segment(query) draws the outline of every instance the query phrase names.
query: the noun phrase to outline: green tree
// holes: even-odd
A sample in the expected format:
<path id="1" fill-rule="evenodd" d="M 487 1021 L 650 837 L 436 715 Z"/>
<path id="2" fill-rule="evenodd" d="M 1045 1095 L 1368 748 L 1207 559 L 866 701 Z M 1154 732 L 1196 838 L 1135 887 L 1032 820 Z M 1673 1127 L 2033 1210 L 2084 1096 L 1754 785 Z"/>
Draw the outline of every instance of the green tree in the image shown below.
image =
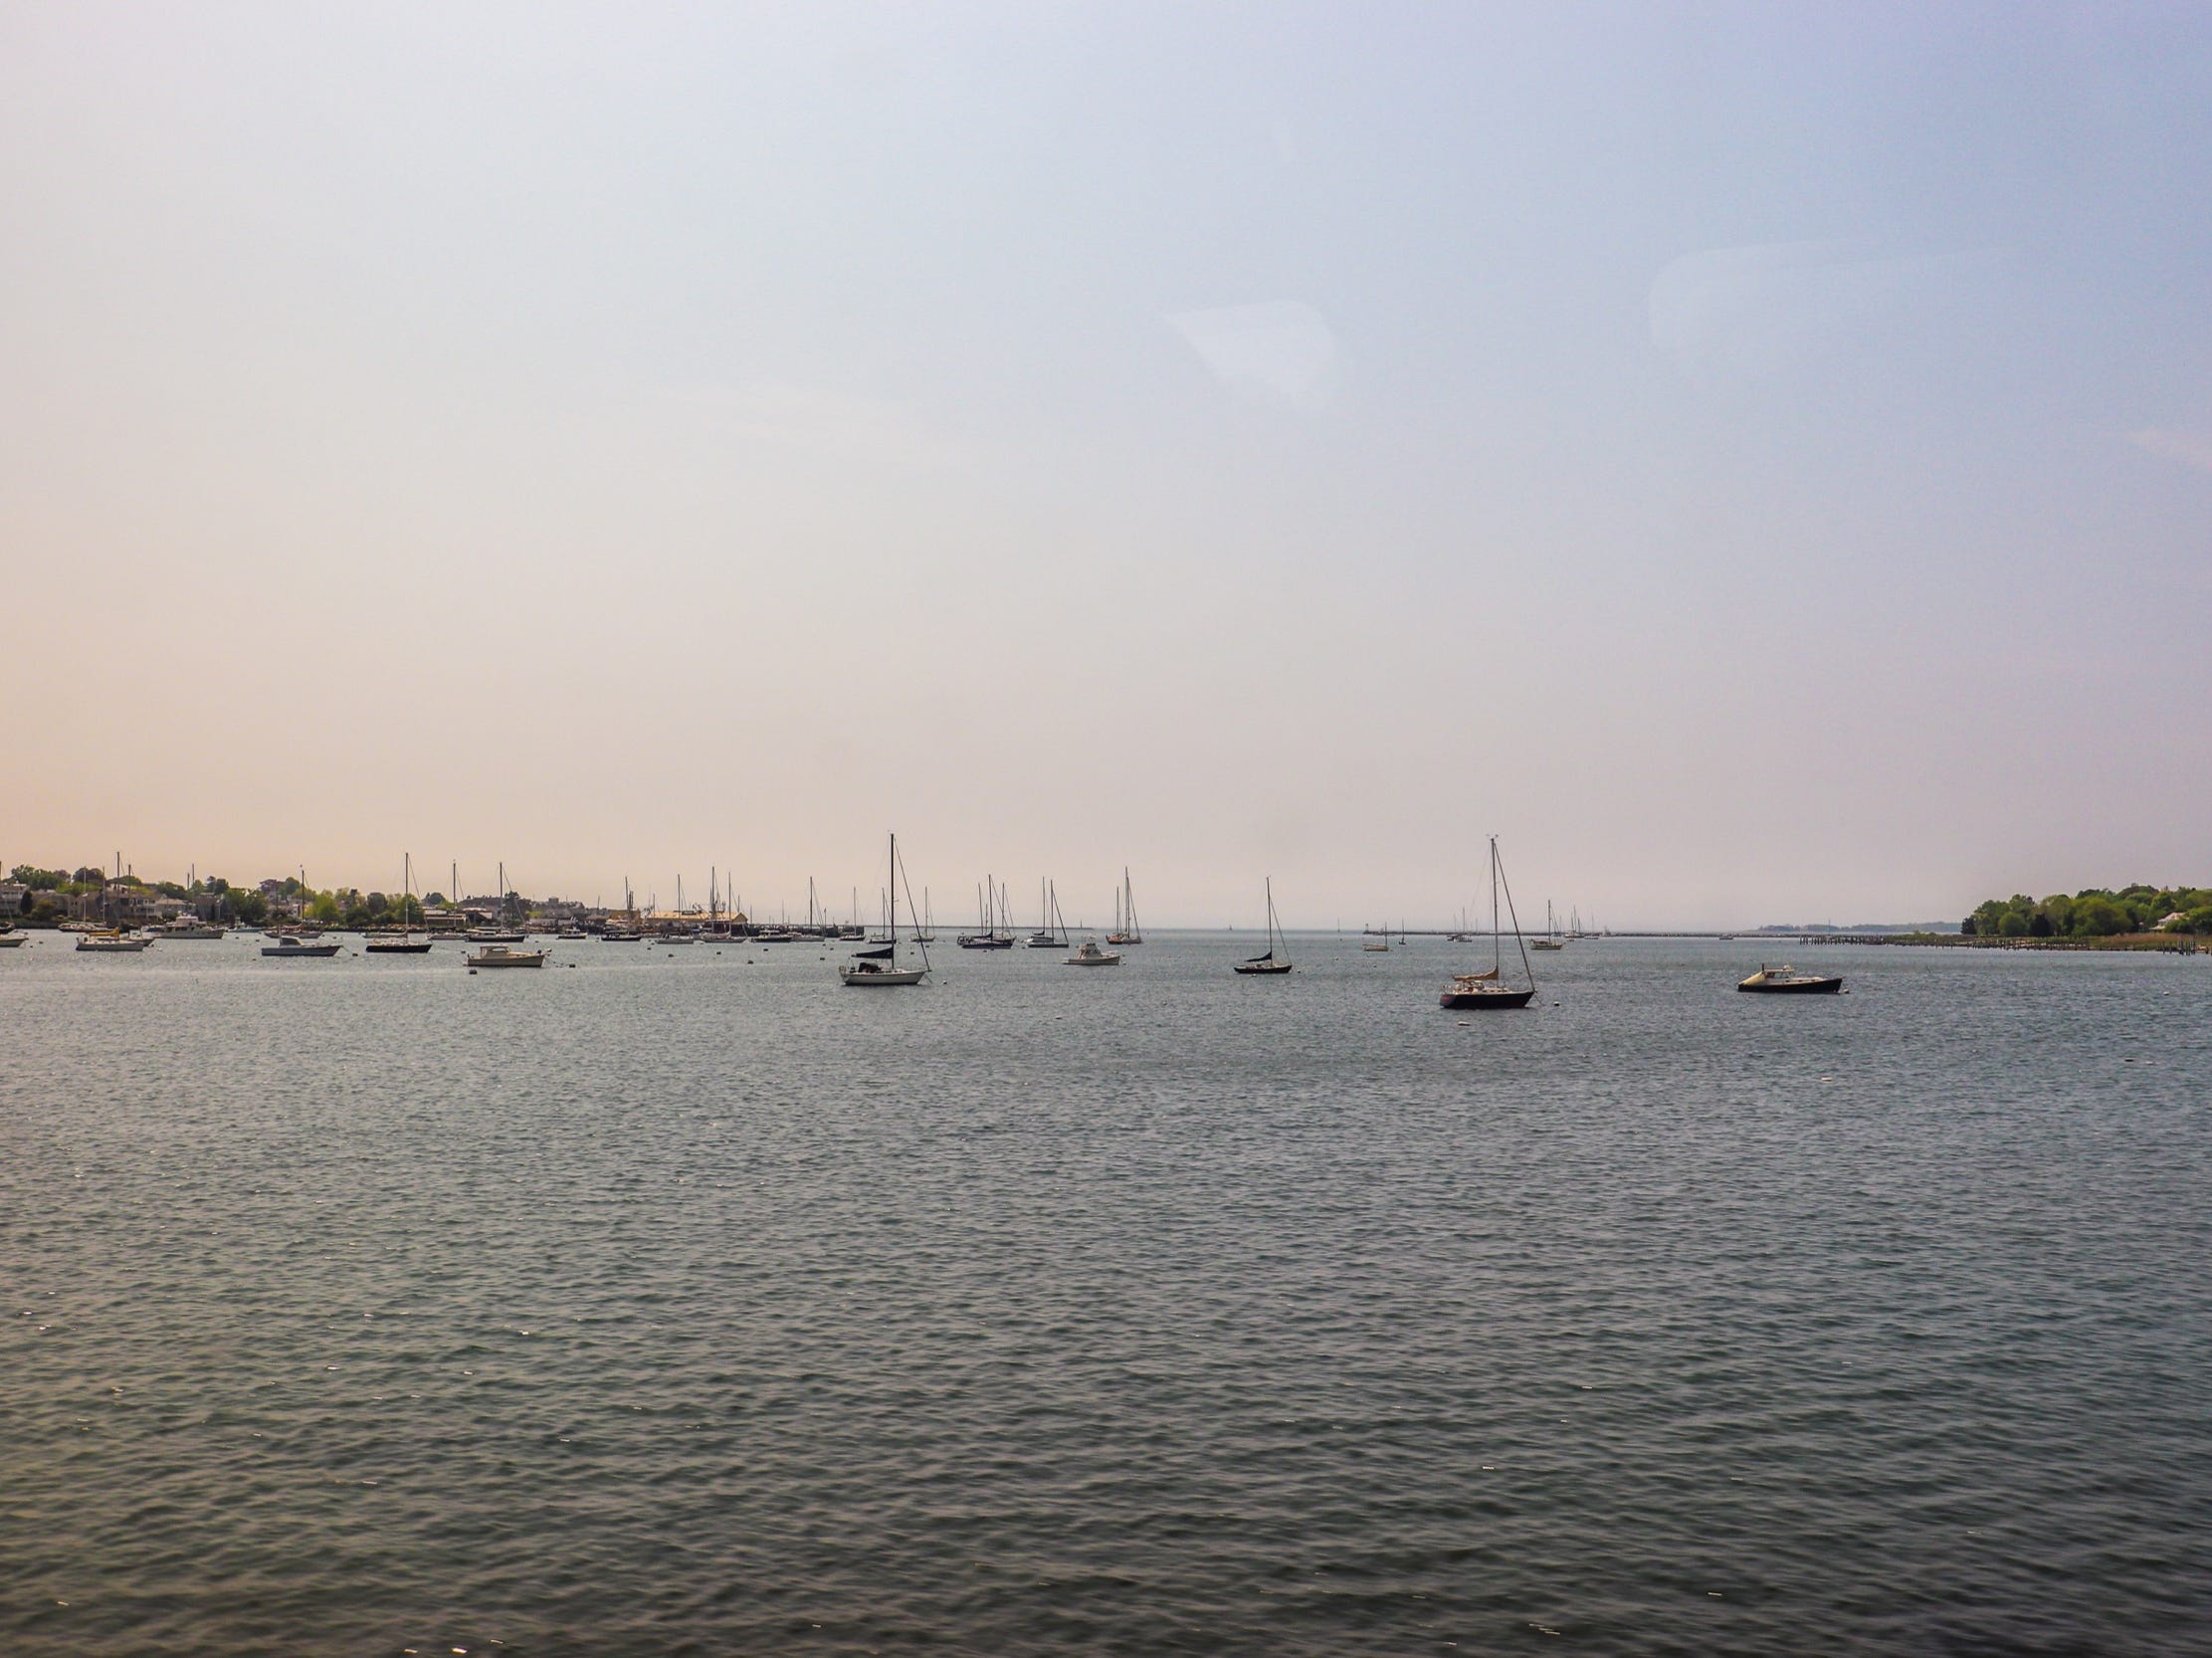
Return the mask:
<path id="1" fill-rule="evenodd" d="M 2098 894 L 2079 898 L 2073 912 L 2070 929 L 2075 936 L 2107 936 L 2129 931 L 2133 924 L 2131 915 L 2109 895 Z"/>
<path id="2" fill-rule="evenodd" d="M 2028 930 L 2030 935 L 2041 938 L 2053 936 L 2055 930 L 2053 919 L 2046 909 L 2039 907 L 2030 919 Z"/>
<path id="3" fill-rule="evenodd" d="M 2008 907 L 2003 913 L 1998 930 L 2000 935 L 2006 937 L 2019 937 L 2027 935 L 2030 930 L 2030 923 L 2027 917 L 2017 910 Z"/>
<path id="4" fill-rule="evenodd" d="M 308 918 L 317 924 L 325 926 L 337 926 L 343 921 L 343 912 L 334 894 L 326 892 L 315 896 L 307 907 Z"/>

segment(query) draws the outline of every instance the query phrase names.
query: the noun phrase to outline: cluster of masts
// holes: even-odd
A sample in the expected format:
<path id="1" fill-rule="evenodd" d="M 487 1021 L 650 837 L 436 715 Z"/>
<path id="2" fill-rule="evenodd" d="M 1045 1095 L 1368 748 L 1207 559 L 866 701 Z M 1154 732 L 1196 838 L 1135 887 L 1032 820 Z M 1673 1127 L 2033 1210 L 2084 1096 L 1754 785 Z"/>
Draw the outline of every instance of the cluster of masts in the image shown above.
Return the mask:
<path id="1" fill-rule="evenodd" d="M 838 970 L 844 983 L 854 986 L 911 986 L 923 983 L 930 972 L 926 946 L 936 938 L 926 897 L 917 909 L 894 835 L 889 840 L 886 886 L 881 890 L 883 932 L 871 936 L 858 924 L 858 890 L 853 893 L 855 920 L 842 924 L 829 920 L 810 877 L 806 924 L 763 927 L 745 920 L 732 902 L 725 914 L 718 868 L 711 868 L 704 925 L 694 925 L 683 904 L 680 876 L 676 919 L 654 917 L 649 935 L 662 942 L 748 941 L 769 944 L 809 938 L 858 941 L 866 945 Z M 1493 962 L 1491 968 L 1457 975 L 1441 994 L 1441 1006 L 1458 1009 L 1520 1008 L 1533 1000 L 1535 983 L 1495 836 L 1490 839 Z M 1103 945 L 1093 936 L 1076 945 L 1050 878 L 1040 880 L 1038 928 L 1023 940 L 1029 948 L 1072 948 L 1070 966 L 1111 966 L 1122 962 L 1121 948 L 1144 943 L 1127 868 L 1115 895 L 1114 926 Z M 524 932 L 507 917 L 508 891 L 501 863 L 499 914 L 492 925 L 468 929 L 466 939 L 481 946 L 470 966 L 541 966 L 545 953 L 510 949 L 524 941 Z M 1012 949 L 1017 942 L 1009 888 L 990 875 L 976 887 L 977 927 L 956 938 L 962 949 Z M 1294 971 L 1288 944 L 1279 923 L 1270 878 L 1265 881 L 1267 949 L 1232 965 L 1242 976 L 1281 976 Z M 400 926 L 370 935 L 364 946 L 370 952 L 420 954 L 430 949 L 428 933 L 417 942 L 411 917 L 413 886 L 411 856 L 403 855 L 403 901 Z M 650 932 L 626 880 L 623 912 L 610 914 L 598 935 L 609 942 L 642 941 Z M 265 955 L 334 954 L 336 946 L 306 948 L 307 938 L 278 936 Z M 1504 924 L 1510 920 L 1522 983 L 1508 982 L 1503 951 Z M 919 954 L 911 965 L 901 962 L 900 897 L 904 891 L 910 923 L 905 935 Z M 1546 932 L 1532 942 L 1536 949 L 1561 948 L 1556 917 L 1547 902 Z M 560 928 L 558 936 L 588 936 L 573 921 Z M 1389 948 L 1386 930 L 1367 949 Z M 1581 936 L 1577 911 L 1567 936 Z M 308 930 L 272 929 L 273 933 L 305 933 Z M 1464 927 L 1452 939 L 1473 940 Z"/>

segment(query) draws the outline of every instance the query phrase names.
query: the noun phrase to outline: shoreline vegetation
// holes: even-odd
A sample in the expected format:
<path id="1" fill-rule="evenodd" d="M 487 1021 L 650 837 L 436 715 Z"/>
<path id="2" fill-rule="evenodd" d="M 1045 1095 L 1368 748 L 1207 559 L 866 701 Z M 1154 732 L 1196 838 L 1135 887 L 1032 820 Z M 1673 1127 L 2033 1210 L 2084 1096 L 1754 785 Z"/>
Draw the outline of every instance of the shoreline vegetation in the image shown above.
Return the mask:
<path id="1" fill-rule="evenodd" d="M 2012 942 L 2049 947 L 2154 948 L 2180 939 L 2212 935 L 2212 890 L 2137 884 L 2116 890 L 2092 888 L 2073 895 L 2055 894 L 2038 901 L 2023 894 L 1985 901 L 1961 922 L 1960 938 L 1988 942 Z"/>
<path id="2" fill-rule="evenodd" d="M 127 906 L 141 922 L 153 908 L 237 927 L 295 924 L 361 933 L 410 928 L 436 933 L 494 919 L 510 925 L 547 921 L 589 927 L 620 917 L 633 927 L 643 920 L 678 922 L 710 920 L 748 931 L 755 925 L 741 913 L 695 908 L 679 916 L 642 918 L 635 910 L 610 911 L 558 899 L 531 900 L 518 893 L 457 899 L 433 891 L 421 898 L 342 888 L 319 892 L 294 876 L 241 888 L 219 878 L 182 883 L 143 880 L 128 872 L 115 875 L 89 866 L 66 871 L 19 864 L 0 879 L 18 907 L 12 915 L 0 907 L 0 928 L 43 929 L 80 925 Z M 1876 944 L 2083 951 L 2212 952 L 2212 889 L 2137 884 L 2114 890 L 2095 888 L 2037 899 L 2022 895 L 1984 901 L 1952 931 L 1925 924 L 1894 927 L 1765 926 L 1753 932 L 1668 934 L 1807 944 Z"/>

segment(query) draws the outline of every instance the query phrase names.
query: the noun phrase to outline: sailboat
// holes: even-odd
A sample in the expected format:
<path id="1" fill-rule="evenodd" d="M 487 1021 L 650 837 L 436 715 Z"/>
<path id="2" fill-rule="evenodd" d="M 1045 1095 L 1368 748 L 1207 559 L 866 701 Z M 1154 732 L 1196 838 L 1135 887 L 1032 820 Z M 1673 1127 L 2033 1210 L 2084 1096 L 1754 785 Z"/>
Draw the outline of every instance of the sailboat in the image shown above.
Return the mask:
<path id="1" fill-rule="evenodd" d="M 1052 903 L 1048 881 L 1041 877 L 1040 891 L 1041 925 L 1039 930 L 1032 933 L 1026 941 L 1027 947 L 1034 948 L 1058 947 L 1063 941 L 1062 935 L 1054 931 L 1052 919 Z"/>
<path id="2" fill-rule="evenodd" d="M 1552 904 L 1547 900 L 1546 934 L 1529 941 L 1529 947 L 1541 951 L 1555 951 L 1564 949 L 1564 942 L 1559 935 Z"/>
<path id="3" fill-rule="evenodd" d="M 1457 975 L 1440 995 L 1440 1005 L 1446 1009 L 1467 1010 L 1518 1009 L 1527 1006 L 1535 994 L 1535 985 L 1515 917 L 1512 922 L 1523 970 L 1529 980 L 1526 988 L 1510 988 L 1502 981 L 1502 937 L 1500 928 L 1499 895 L 1505 880 L 1495 835 L 1489 839 L 1493 893 L 1493 918 L 1494 967 L 1486 972 Z M 1509 887 L 1506 892 L 1507 916 L 1512 917 Z"/>
<path id="4" fill-rule="evenodd" d="M 364 952 L 371 953 L 426 954 L 431 950 L 432 941 L 428 935 L 421 941 L 413 940 L 409 923 L 412 900 L 411 855 L 403 853 L 403 891 L 401 905 L 401 927 L 396 935 L 388 931 L 364 940 Z"/>
<path id="5" fill-rule="evenodd" d="M 1294 969 L 1288 954 L 1287 941 L 1282 936 L 1272 899 L 1272 877 L 1267 880 L 1267 915 L 1268 948 L 1266 953 L 1235 964 L 1233 970 L 1242 976 L 1287 974 Z"/>
<path id="6" fill-rule="evenodd" d="M 999 950 L 1011 948 L 1015 940 L 994 926 L 993 903 L 996 892 L 995 878 L 987 877 L 986 882 L 978 887 L 979 927 L 976 933 L 960 934 L 957 940 L 959 946 L 966 949 Z"/>
<path id="7" fill-rule="evenodd" d="M 1116 899 L 1116 921 L 1114 929 L 1107 936 L 1106 943 L 1114 945 L 1138 945 L 1144 941 L 1134 911 L 1133 893 L 1127 868 L 1125 866 L 1123 883 Z"/>
<path id="8" fill-rule="evenodd" d="M 1386 924 L 1379 936 L 1370 936 L 1362 943 L 1362 950 L 1369 952 L 1388 952 L 1391 947 Z"/>
<path id="9" fill-rule="evenodd" d="M 921 966 L 902 968 L 897 960 L 898 934 L 896 902 L 901 873 L 894 834 L 890 838 L 889 870 L 890 874 L 889 903 L 890 938 L 883 946 L 856 951 L 852 962 L 839 967 L 840 979 L 849 987 L 894 987 L 919 985 L 928 971 L 926 945 L 920 946 Z"/>
<path id="10" fill-rule="evenodd" d="M 936 941 L 933 926 L 933 916 L 928 889 L 925 885 L 923 907 L 923 918 L 920 926 L 915 932 L 913 935 L 917 943 L 924 943 Z"/>
<path id="11" fill-rule="evenodd" d="M 507 891 L 503 870 L 503 860 L 498 864 L 499 880 L 499 903 L 498 918 L 494 926 L 470 928 L 465 934 L 468 941 L 476 943 L 521 943 L 524 939 L 524 933 L 513 926 L 509 918 Z"/>

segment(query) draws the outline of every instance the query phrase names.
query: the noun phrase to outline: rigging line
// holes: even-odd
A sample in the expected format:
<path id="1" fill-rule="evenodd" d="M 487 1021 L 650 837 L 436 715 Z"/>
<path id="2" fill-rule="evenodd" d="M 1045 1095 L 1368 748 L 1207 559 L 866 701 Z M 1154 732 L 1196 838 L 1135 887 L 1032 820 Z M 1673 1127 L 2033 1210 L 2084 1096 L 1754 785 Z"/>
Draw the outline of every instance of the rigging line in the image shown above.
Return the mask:
<path id="1" fill-rule="evenodd" d="M 897 856 L 897 866 L 895 873 L 901 885 L 905 888 L 909 902 L 909 911 L 913 909 L 910 883 L 906 877 L 904 859 Z M 924 970 L 929 968 L 926 943 L 919 935 L 920 930 L 917 926 L 915 940 L 916 946 L 920 953 Z M 893 947 L 896 951 L 896 927 L 893 931 Z"/>
<path id="2" fill-rule="evenodd" d="M 1509 884 L 1505 875 L 1502 858 L 1496 851 L 1495 842 L 1493 852 L 1497 862 L 1499 879 L 1505 890 L 1508 917 L 1511 919 L 1524 971 L 1532 988 L 1534 984 L 1532 970 L 1529 965 L 1525 940 L 1521 937 L 1510 895 Z"/>

